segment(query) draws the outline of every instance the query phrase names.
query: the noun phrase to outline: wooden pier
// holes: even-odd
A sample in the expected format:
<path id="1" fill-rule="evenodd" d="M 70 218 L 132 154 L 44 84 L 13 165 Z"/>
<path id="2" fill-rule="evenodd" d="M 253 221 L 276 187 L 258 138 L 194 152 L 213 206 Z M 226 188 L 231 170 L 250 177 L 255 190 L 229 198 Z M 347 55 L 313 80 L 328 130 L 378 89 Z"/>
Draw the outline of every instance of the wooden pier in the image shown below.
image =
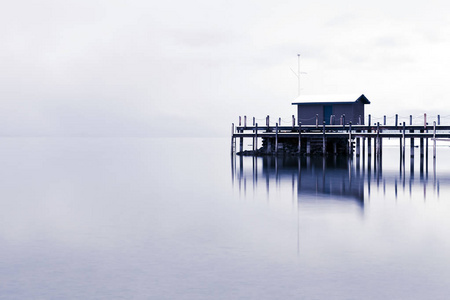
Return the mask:
<path id="1" fill-rule="evenodd" d="M 258 125 L 253 117 L 253 125 L 247 126 L 246 117 L 244 117 L 244 124 L 240 123 L 243 119 L 239 118 L 239 126 L 232 125 L 231 152 L 242 155 L 279 155 L 283 154 L 300 155 L 361 155 L 361 149 L 364 156 L 367 147 L 367 156 L 373 155 L 378 156 L 382 155 L 383 139 L 398 139 L 400 147 L 400 155 L 405 156 L 406 141 L 410 140 L 410 156 L 414 158 L 415 140 L 419 140 L 420 157 L 428 156 L 428 142 L 433 141 L 433 157 L 436 158 L 436 141 L 450 141 L 450 126 L 440 125 L 440 117 L 430 126 L 427 122 L 426 114 L 424 114 L 424 125 L 412 125 L 412 115 L 410 119 L 410 124 L 398 123 L 398 114 L 395 118 L 395 124 L 386 126 L 386 116 L 382 124 L 364 125 L 342 124 L 343 120 L 341 116 L 341 124 L 337 125 L 318 124 L 314 125 L 308 125 L 296 124 L 294 115 L 291 126 L 270 125 L 269 116 L 267 116 L 265 126 Z M 244 140 L 251 140 L 252 150 L 244 150 Z M 258 138 L 263 142 L 258 149 Z M 239 141 L 239 150 L 235 143 Z M 368 119 L 370 124 L 371 116 L 369 115 Z"/>

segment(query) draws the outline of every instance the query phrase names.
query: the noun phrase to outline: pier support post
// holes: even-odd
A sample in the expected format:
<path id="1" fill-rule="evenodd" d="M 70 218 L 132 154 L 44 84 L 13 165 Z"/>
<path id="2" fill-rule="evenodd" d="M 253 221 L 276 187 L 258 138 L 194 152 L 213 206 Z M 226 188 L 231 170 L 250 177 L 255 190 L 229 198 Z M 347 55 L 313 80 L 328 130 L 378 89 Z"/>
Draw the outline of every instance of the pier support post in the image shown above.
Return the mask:
<path id="1" fill-rule="evenodd" d="M 420 157 L 423 158 L 424 156 L 424 138 L 422 137 L 420 137 Z M 420 130 L 420 133 L 424 133 L 424 130 Z"/>
<path id="2" fill-rule="evenodd" d="M 255 135 L 253 141 L 253 151 L 257 151 L 257 143 L 258 127 L 258 123 L 255 123 Z"/>
<path id="3" fill-rule="evenodd" d="M 410 129 L 410 133 L 412 133 L 413 135 L 411 136 L 410 147 L 410 154 L 411 158 L 414 158 L 414 146 L 415 148 L 414 142 L 414 130 L 412 129 Z"/>
<path id="4" fill-rule="evenodd" d="M 308 137 L 306 147 L 306 154 L 309 156 L 311 153 L 311 141 Z"/>
<path id="5" fill-rule="evenodd" d="M 243 146 L 244 142 L 243 141 L 243 137 L 240 137 L 239 145 L 240 143 L 239 147 L 240 145 L 239 151 L 242 152 L 243 152 Z M 243 133 L 243 130 L 240 130 L 240 133 Z"/>
<path id="6" fill-rule="evenodd" d="M 360 157 L 360 142 L 361 138 L 359 137 L 357 137 L 356 140 L 356 157 Z"/>
<path id="7" fill-rule="evenodd" d="M 301 154 L 301 122 L 299 122 L 299 129 L 298 133 L 299 131 L 298 140 L 298 153 Z"/>
<path id="8" fill-rule="evenodd" d="M 326 153 L 326 142 L 325 127 L 325 123 L 327 122 L 323 121 L 323 147 L 322 152 L 325 157 Z"/>
<path id="9" fill-rule="evenodd" d="M 381 123 L 377 122 L 377 129 L 376 146 L 376 156 L 379 157 L 381 153 L 381 145 L 380 128 L 380 124 Z"/>
<path id="10" fill-rule="evenodd" d="M 243 150 L 243 137 L 240 137 L 239 140 L 239 151 L 242 152 Z M 241 127 L 242 126 L 241 121 L 241 116 L 239 116 L 239 127 Z M 243 133 L 243 129 L 241 128 L 242 129 L 238 130 L 239 133 Z"/>
<path id="11" fill-rule="evenodd" d="M 348 133 L 349 131 L 348 146 L 348 151 L 349 155 L 352 155 L 353 154 L 352 139 L 352 122 L 350 121 L 349 125 L 349 129 Z"/>
<path id="12" fill-rule="evenodd" d="M 436 156 L 436 123 L 434 120 L 433 129 L 433 157 L 435 160 Z"/>
<path id="13" fill-rule="evenodd" d="M 371 150 L 372 152 L 371 147 L 371 143 L 372 139 L 369 135 L 367 142 L 368 154 L 369 160 L 370 162 L 371 153 L 372 155 Z M 369 113 L 368 118 L 368 127 L 369 125 L 368 133 L 371 133 L 371 116 Z"/>
<path id="14" fill-rule="evenodd" d="M 276 127 L 275 140 L 275 152 L 277 155 L 278 151 L 278 125 L 280 124 L 276 123 Z"/>
<path id="15" fill-rule="evenodd" d="M 363 159 L 365 156 L 365 142 L 366 138 L 364 136 L 362 139 L 362 153 Z"/>
<path id="16" fill-rule="evenodd" d="M 265 152 L 268 154 L 272 153 L 273 149 L 273 143 L 272 139 L 268 138 L 266 140 L 265 138 L 266 145 L 265 145 L 266 147 Z"/>
<path id="17" fill-rule="evenodd" d="M 232 123 L 231 136 L 231 154 L 235 153 L 234 152 L 234 138 L 235 140 L 234 133 L 234 123 Z"/>
<path id="18" fill-rule="evenodd" d="M 398 125 L 398 114 L 396 114 L 395 117 L 395 127 L 399 126 Z"/>
<path id="19" fill-rule="evenodd" d="M 400 157 L 402 160 L 402 143 L 403 141 L 402 136 L 399 140 L 400 150 Z"/>
<path id="20" fill-rule="evenodd" d="M 402 148 L 403 154 L 403 159 L 405 159 L 405 155 L 406 141 L 406 125 L 404 121 L 403 124 L 403 130 L 402 134 L 403 144 L 403 150 Z"/>

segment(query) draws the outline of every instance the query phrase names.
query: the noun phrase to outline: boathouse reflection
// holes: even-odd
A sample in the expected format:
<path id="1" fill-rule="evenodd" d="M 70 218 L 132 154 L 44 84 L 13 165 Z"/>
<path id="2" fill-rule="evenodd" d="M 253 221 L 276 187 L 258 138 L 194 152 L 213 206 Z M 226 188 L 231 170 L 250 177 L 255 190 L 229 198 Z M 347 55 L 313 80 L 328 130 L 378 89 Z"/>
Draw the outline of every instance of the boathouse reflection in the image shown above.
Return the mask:
<path id="1" fill-rule="evenodd" d="M 387 189 L 396 199 L 400 190 L 411 195 L 413 190 L 422 187 L 424 199 L 429 189 L 439 194 L 439 181 L 436 177 L 436 161 L 433 159 L 432 176 L 428 175 L 428 158 L 420 160 L 419 176 L 415 176 L 414 159 L 411 159 L 408 170 L 406 170 L 405 159 L 399 159 L 398 171 L 392 171 L 398 168 L 393 165 L 388 165 L 389 172 L 383 172 L 383 157 L 364 157 L 352 158 L 333 156 L 329 157 L 287 156 L 265 156 L 261 157 L 247 156 L 232 156 L 232 176 L 233 184 L 238 186 L 240 193 L 246 193 L 249 184 L 255 189 L 265 188 L 268 194 L 270 189 L 279 187 L 281 183 L 291 182 L 292 189 L 296 194 L 299 201 L 307 201 L 313 199 L 326 199 L 352 201 L 364 209 L 365 198 L 370 197 L 372 188 L 380 189 L 386 194 Z M 392 164 L 390 159 L 386 164 Z"/>

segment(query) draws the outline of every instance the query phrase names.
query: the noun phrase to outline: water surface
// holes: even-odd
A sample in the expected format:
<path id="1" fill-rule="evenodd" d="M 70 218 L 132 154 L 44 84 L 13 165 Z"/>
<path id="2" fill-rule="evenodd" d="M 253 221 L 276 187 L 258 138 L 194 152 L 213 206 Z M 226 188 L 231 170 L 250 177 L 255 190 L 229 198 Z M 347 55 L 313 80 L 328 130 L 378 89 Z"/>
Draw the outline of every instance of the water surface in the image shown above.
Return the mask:
<path id="1" fill-rule="evenodd" d="M 446 299 L 450 291 L 450 177 L 449 148 L 440 146 L 435 164 L 431 156 L 422 165 L 417 152 L 414 161 L 400 162 L 397 147 L 385 148 L 381 162 L 368 164 L 368 157 L 359 160 L 321 159 L 230 157 L 229 139 L 65 138 L 2 138 L 0 145 L 0 188 L 2 208 L 0 212 L 0 298 L 11 299 L 325 299 Z"/>

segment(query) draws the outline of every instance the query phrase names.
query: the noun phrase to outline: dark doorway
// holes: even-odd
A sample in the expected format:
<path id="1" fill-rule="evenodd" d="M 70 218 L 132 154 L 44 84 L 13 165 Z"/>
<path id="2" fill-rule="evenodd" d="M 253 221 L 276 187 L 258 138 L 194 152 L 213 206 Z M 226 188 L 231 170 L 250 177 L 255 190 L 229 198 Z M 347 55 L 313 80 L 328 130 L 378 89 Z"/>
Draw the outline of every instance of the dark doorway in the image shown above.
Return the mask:
<path id="1" fill-rule="evenodd" d="M 323 113 L 325 124 L 330 125 L 330 120 L 332 113 L 332 105 L 324 105 L 323 109 Z"/>

